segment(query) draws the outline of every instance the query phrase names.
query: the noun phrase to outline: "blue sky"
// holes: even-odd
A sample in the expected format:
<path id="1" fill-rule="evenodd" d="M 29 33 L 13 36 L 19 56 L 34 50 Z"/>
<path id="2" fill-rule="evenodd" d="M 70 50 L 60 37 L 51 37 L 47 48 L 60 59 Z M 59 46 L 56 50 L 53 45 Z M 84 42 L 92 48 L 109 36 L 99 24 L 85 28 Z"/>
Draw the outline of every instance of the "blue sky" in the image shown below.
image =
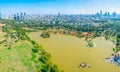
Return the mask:
<path id="1" fill-rule="evenodd" d="M 103 12 L 107 11 L 112 12 L 117 11 L 115 12 L 120 13 L 120 0 L 0 0 L 0 12 L 5 13 L 23 12 L 25 12 L 35 14 L 57 14 L 59 12 L 65 14 L 78 14 L 82 13 L 83 14 L 89 14 L 94 13 L 100 10 L 103 10 Z"/>

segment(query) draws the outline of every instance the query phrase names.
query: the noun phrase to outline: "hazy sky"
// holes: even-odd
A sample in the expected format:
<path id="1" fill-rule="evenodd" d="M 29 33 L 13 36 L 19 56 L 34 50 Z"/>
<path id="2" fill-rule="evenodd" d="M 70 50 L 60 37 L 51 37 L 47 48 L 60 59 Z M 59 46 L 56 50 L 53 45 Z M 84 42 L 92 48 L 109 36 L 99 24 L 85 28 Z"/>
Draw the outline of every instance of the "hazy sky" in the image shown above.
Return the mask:
<path id="1" fill-rule="evenodd" d="M 57 14 L 59 12 L 65 14 L 78 14 L 83 13 L 81 14 L 85 14 L 89 13 L 87 14 L 98 12 L 99 10 L 103 10 L 103 12 L 107 11 L 112 12 L 117 11 L 115 12 L 120 13 L 120 0 L 0 0 L 0 12 L 5 13 L 23 12 L 26 12 L 34 14 Z"/>

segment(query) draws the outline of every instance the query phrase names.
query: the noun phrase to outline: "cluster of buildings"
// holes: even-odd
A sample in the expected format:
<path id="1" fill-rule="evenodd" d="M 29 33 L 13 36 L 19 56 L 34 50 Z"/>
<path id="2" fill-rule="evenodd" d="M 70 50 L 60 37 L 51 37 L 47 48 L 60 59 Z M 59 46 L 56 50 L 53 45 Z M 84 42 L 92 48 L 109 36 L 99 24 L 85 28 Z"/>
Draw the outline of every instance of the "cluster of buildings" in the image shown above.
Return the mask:
<path id="1" fill-rule="evenodd" d="M 114 12 L 110 14 L 110 12 L 104 12 L 104 14 L 102 10 L 101 9 L 99 13 L 98 11 L 95 15 L 101 17 L 118 17 L 119 15 L 115 12 Z"/>
<path id="2" fill-rule="evenodd" d="M 59 14 L 53 15 L 51 14 L 47 15 L 33 14 L 31 14 L 29 15 L 24 12 L 14 14 L 10 15 L 1 15 L 1 12 L 0 15 L 0 19 L 5 19 L 20 20 L 35 20 L 48 21 L 48 22 L 53 21 L 75 21 L 76 22 L 81 20 L 82 22 L 83 20 L 92 22 L 92 20 L 97 19 L 113 18 L 120 18 L 120 15 L 115 12 L 112 13 L 108 12 L 104 12 L 104 14 L 102 10 L 99 10 L 101 11 L 94 14 L 70 14 L 72 15 L 57 13 Z"/>
<path id="3" fill-rule="evenodd" d="M 20 12 L 22 13 L 10 14 L 11 15 L 6 14 L 6 15 L 0 13 L 0 19 L 5 19 L 18 20 L 25 20 L 27 16 L 28 15 L 24 12 L 25 13 Z"/>
<path id="4" fill-rule="evenodd" d="M 18 14 L 14 14 L 14 20 L 25 20 L 26 16 L 27 16 L 26 13 L 16 13 Z"/>

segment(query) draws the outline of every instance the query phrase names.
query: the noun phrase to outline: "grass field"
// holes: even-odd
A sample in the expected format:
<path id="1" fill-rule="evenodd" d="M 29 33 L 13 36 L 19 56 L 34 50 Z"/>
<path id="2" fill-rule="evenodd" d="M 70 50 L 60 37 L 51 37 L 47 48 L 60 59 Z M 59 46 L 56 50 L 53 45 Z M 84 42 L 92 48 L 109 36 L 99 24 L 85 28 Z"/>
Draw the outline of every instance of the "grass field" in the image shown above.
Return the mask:
<path id="1" fill-rule="evenodd" d="M 33 47 L 31 43 L 27 41 L 22 41 L 24 42 L 21 41 L 13 45 L 11 49 L 9 49 L 5 47 L 0 47 L 0 72 L 37 72 L 37 70 L 34 63 L 31 59 L 32 52 L 31 51 L 32 47 Z"/>

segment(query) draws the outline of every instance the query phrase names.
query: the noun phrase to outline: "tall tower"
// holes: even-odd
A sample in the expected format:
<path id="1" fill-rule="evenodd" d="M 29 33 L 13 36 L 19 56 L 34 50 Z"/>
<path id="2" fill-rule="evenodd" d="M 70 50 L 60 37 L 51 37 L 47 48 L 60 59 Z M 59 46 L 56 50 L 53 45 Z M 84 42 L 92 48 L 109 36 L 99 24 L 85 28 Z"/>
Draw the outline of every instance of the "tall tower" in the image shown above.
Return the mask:
<path id="1" fill-rule="evenodd" d="M 19 14 L 17 12 L 17 20 L 20 20 Z"/>
<path id="2" fill-rule="evenodd" d="M 58 17 L 60 17 L 60 11 L 58 14 Z"/>
<path id="3" fill-rule="evenodd" d="M 16 14 L 14 14 L 14 20 L 17 20 Z"/>
<path id="4" fill-rule="evenodd" d="M 20 20 L 23 20 L 23 13 L 20 13 Z"/>
<path id="5" fill-rule="evenodd" d="M 112 15 L 113 17 L 117 17 L 117 13 L 115 12 L 113 12 Z"/>
<path id="6" fill-rule="evenodd" d="M 23 16 L 23 20 L 26 18 L 27 14 L 24 12 Z"/>
<path id="7" fill-rule="evenodd" d="M 110 12 L 108 12 L 108 16 L 110 16 Z"/>
<path id="8" fill-rule="evenodd" d="M 102 16 L 102 10 L 100 10 L 100 16 Z"/>

